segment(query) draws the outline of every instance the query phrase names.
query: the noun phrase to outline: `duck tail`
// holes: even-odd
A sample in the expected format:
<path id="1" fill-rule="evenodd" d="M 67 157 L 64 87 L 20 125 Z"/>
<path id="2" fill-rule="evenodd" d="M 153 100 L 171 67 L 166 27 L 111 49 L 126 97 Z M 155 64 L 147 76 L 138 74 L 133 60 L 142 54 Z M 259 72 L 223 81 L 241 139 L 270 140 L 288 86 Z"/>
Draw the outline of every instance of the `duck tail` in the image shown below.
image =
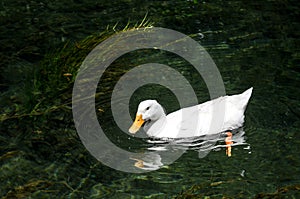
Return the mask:
<path id="1" fill-rule="evenodd" d="M 253 88 L 254 87 L 252 87 L 248 89 L 241 94 L 240 95 L 241 99 L 240 100 L 242 109 L 245 109 L 247 105 L 252 94 Z"/>

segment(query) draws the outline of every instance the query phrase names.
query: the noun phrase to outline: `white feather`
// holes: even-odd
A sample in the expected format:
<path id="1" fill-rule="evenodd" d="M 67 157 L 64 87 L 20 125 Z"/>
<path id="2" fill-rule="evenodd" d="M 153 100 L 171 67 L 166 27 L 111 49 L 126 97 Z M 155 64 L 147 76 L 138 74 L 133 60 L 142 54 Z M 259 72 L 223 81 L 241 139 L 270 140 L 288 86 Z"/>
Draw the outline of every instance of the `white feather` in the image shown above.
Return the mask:
<path id="1" fill-rule="evenodd" d="M 252 87 L 241 94 L 229 96 L 224 96 L 192 107 L 184 108 L 166 115 L 162 106 L 155 100 L 147 100 L 140 103 L 137 114 L 142 114 L 143 119 L 146 121 L 144 128 L 148 136 L 162 138 L 172 138 L 187 137 L 200 136 L 208 134 L 213 134 L 242 127 L 244 122 L 244 113 L 247 105 L 252 93 Z"/>

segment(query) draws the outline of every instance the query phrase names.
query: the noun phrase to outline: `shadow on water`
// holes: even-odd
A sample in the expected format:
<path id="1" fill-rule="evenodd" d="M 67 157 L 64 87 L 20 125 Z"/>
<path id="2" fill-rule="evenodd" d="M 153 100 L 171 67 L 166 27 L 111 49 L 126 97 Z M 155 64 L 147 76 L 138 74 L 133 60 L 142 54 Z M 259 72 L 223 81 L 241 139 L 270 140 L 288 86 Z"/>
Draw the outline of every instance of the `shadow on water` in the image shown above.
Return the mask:
<path id="1" fill-rule="evenodd" d="M 299 4 L 295 1 L 271 1 L 259 2 L 237 1 L 166 1 L 162 2 L 136 1 L 99 1 L 86 0 L 80 1 L 26 2 L 3 0 L 0 6 L 1 36 L 0 64 L 1 68 L 0 155 L 0 195 L 4 198 L 193 198 L 277 198 L 284 197 L 299 198 L 300 182 L 300 162 L 299 155 L 300 133 L 300 108 L 299 33 Z M 189 35 L 199 42 L 210 54 L 219 68 L 228 94 L 238 93 L 253 85 L 254 91 L 246 112 L 244 129 L 234 133 L 230 158 L 226 154 L 225 135 L 205 141 L 201 137 L 188 140 L 169 140 L 141 139 L 129 136 L 117 128 L 112 116 L 110 102 L 111 92 L 116 82 L 127 70 L 140 64 L 155 62 L 170 65 L 186 77 L 192 85 L 200 103 L 209 100 L 207 89 L 200 75 L 184 60 L 169 53 L 157 51 L 142 51 L 130 53 L 118 59 L 108 70 L 99 84 L 95 98 L 98 119 L 109 139 L 120 148 L 144 154 L 132 157 L 127 162 L 137 170 L 147 169 L 148 173 L 136 174 L 124 173 L 105 166 L 90 155 L 79 139 L 73 122 L 71 106 L 72 88 L 76 72 L 82 61 L 92 48 L 119 29 L 123 29 L 129 20 L 134 24 L 139 24 L 147 11 L 149 20 L 160 26 L 177 30 Z M 159 99 L 168 113 L 180 109 L 179 104 L 173 93 L 165 88 L 155 85 L 147 85 L 138 89 L 131 98 L 130 109 L 132 117 L 139 102 L 147 98 Z M 174 163 L 168 164 L 168 158 L 163 155 L 166 151 L 182 154 Z"/>

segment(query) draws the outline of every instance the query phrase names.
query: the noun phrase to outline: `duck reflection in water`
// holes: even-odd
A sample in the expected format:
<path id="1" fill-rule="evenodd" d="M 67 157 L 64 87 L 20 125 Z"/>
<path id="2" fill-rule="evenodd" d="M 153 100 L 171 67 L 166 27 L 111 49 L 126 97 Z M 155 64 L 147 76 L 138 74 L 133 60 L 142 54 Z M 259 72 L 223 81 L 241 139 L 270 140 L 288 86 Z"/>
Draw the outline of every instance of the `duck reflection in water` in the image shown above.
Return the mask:
<path id="1" fill-rule="evenodd" d="M 198 157 L 203 158 L 211 151 L 215 151 L 222 150 L 222 148 L 225 148 L 227 156 L 231 157 L 231 147 L 241 145 L 246 145 L 245 149 L 249 150 L 250 146 L 245 140 L 245 134 L 244 129 L 240 128 L 229 132 L 225 132 L 218 134 L 207 136 L 201 136 L 189 138 L 173 138 L 164 139 L 152 138 L 147 140 L 148 144 L 150 144 L 153 146 L 148 147 L 144 153 L 139 154 L 134 157 L 129 158 L 134 161 L 133 165 L 137 168 L 149 171 L 156 170 L 160 168 L 166 168 L 172 161 L 169 156 L 171 152 L 183 153 L 187 150 L 191 150 L 198 151 Z M 230 136 L 227 135 L 230 134 Z"/>

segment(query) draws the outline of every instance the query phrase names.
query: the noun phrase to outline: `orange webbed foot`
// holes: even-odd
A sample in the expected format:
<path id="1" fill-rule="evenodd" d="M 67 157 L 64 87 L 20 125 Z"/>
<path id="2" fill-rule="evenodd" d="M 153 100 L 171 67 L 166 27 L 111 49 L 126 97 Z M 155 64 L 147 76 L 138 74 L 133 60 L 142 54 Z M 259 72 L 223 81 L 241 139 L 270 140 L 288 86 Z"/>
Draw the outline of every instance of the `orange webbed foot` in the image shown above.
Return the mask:
<path id="1" fill-rule="evenodd" d="M 228 132 L 226 132 L 227 137 L 225 138 L 226 148 L 226 155 L 229 157 L 231 157 L 231 146 L 233 143 L 232 138 L 232 134 L 229 130 Z"/>

